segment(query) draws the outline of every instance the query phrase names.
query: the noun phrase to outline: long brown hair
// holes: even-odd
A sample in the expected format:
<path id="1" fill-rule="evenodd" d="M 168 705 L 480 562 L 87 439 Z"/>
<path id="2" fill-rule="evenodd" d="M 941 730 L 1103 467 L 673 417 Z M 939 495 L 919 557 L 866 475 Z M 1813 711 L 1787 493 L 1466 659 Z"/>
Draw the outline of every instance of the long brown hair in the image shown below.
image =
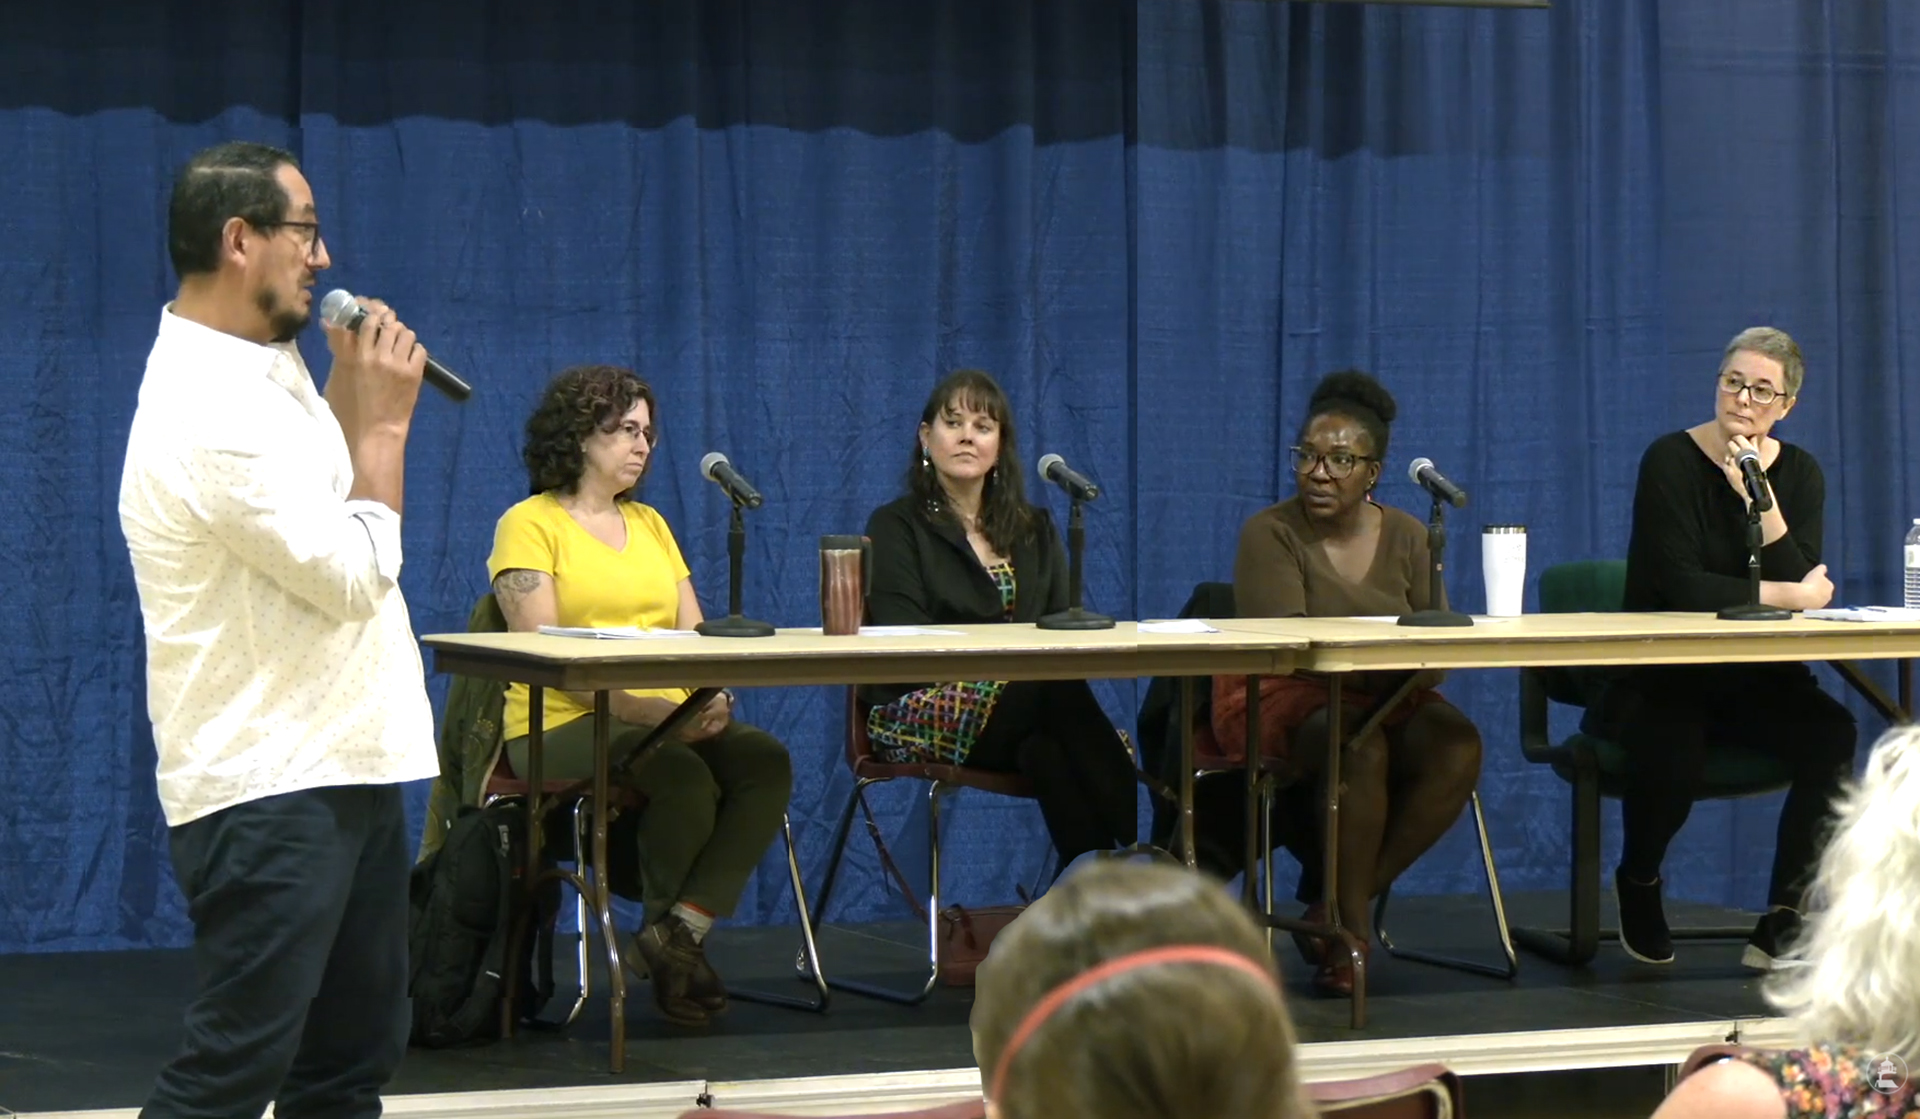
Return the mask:
<path id="1" fill-rule="evenodd" d="M 1010 555 L 1014 547 L 1027 541 L 1034 530 L 1034 518 L 1024 495 L 1014 420 L 1008 397 L 990 374 L 977 369 L 961 369 L 950 374 L 935 387 L 921 413 L 920 424 L 929 426 L 947 410 L 965 409 L 986 414 L 999 426 L 999 449 L 995 467 L 989 474 L 982 493 L 979 520 L 981 531 L 999 554 Z M 932 520 L 958 523 L 934 469 L 926 460 L 916 431 L 905 481 L 921 512 Z"/>
<path id="2" fill-rule="evenodd" d="M 993 1074 L 1012 1035 L 1029 1011 L 1058 986 L 1106 961 L 1164 945 L 1200 945 L 1223 948 L 1255 962 L 1267 978 L 1209 964 L 1170 964 L 1125 971 L 1080 992 L 1058 1007 L 1007 1062 L 1003 1081 L 992 1087 L 1003 1119 L 1044 1119 L 1080 1114 L 1108 1119 L 1295 1119 L 1313 1114 L 1298 1083 L 1295 1034 L 1276 981 L 1265 937 L 1222 885 L 1204 876 L 1167 866 L 1105 860 L 1066 877 L 998 936 L 977 974 L 972 1023 L 975 1055 L 985 1078 Z"/>

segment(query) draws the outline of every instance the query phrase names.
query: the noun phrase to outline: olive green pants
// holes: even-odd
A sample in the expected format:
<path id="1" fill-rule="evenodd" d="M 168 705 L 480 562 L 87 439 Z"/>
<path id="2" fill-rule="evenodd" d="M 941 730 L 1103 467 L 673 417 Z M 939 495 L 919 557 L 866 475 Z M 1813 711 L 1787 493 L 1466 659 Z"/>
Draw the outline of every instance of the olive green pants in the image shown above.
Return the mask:
<path id="1" fill-rule="evenodd" d="M 626 783 L 647 797 L 636 829 L 646 921 L 658 921 L 681 900 L 720 917 L 730 916 L 766 850 L 779 834 L 792 789 L 791 761 L 785 746 L 766 731 L 734 721 L 713 738 L 697 742 L 670 739 L 655 748 Z M 543 779 L 578 780 L 592 776 L 592 716 L 583 716 L 544 732 Z M 615 763 L 651 730 L 617 722 L 612 726 L 611 757 Z M 528 739 L 520 736 L 504 745 L 515 774 L 527 773 Z"/>

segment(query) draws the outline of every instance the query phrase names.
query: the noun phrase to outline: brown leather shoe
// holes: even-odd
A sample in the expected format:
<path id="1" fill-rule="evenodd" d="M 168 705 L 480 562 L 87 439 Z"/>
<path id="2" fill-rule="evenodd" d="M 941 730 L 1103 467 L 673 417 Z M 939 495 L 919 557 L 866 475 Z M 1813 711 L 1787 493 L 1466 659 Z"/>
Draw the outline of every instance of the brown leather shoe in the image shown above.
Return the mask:
<path id="1" fill-rule="evenodd" d="M 725 1013 L 729 1005 L 728 993 L 721 979 L 706 957 L 703 942 L 695 945 L 696 959 L 695 969 L 689 981 L 686 992 L 688 998 L 698 1005 L 712 1017 L 717 1017 Z"/>
<path id="2" fill-rule="evenodd" d="M 647 925 L 633 937 L 627 959 L 629 968 L 642 978 L 649 979 L 655 1004 L 668 1020 L 680 1025 L 698 1027 L 709 1025 L 711 1015 L 691 993 L 702 956 L 687 927 L 676 918 L 669 916 Z"/>

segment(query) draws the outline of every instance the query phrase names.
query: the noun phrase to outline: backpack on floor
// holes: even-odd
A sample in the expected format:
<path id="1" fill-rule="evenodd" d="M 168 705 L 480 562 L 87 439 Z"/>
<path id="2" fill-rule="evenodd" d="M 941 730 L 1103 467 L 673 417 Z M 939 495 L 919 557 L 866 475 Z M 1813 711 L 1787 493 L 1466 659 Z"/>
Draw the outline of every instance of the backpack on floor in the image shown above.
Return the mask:
<path id="1" fill-rule="evenodd" d="M 524 889 L 528 845 L 527 808 L 523 800 L 500 800 L 482 808 L 464 807 L 449 827 L 440 847 L 413 868 L 410 885 L 409 950 L 412 1011 L 411 1043 L 427 1049 L 489 1042 L 500 1037 L 501 1000 L 505 995 L 508 948 L 514 923 L 528 906 Z M 531 903 L 534 910 L 522 947 L 515 998 L 518 1017 L 532 1020 L 553 996 L 552 942 L 559 901 L 559 882 L 551 880 Z"/>

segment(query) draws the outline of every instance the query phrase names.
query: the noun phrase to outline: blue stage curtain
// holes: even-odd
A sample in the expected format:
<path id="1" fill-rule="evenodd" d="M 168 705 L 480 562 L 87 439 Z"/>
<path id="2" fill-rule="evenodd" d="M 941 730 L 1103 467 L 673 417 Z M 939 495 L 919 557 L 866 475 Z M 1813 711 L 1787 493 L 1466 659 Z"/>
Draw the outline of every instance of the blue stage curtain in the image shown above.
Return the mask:
<path id="1" fill-rule="evenodd" d="M 197 148 L 234 137 L 295 150 L 316 192 L 334 265 L 320 283 L 387 297 L 477 392 L 466 406 L 424 401 L 411 448 L 405 587 L 420 633 L 459 629 L 480 592 L 494 519 L 524 493 L 520 425 L 548 377 L 574 362 L 629 363 L 657 386 L 663 443 L 645 494 L 676 530 L 709 614 L 725 608 L 725 506 L 696 463 L 721 449 L 769 498 L 749 519 L 746 611 L 783 625 L 816 625 L 815 538 L 853 530 L 897 491 L 926 391 L 963 364 L 992 370 L 1013 395 L 1029 492 L 1063 516 L 1064 500 L 1030 473 L 1040 453 L 1059 452 L 1107 491 L 1088 511 L 1088 604 L 1125 618 L 1172 615 L 1196 581 L 1228 577 L 1240 521 L 1292 489 L 1284 455 L 1317 377 L 1345 365 L 1374 370 L 1402 403 L 1381 500 L 1425 514 L 1403 464 L 1427 454 L 1474 495 L 1450 520 L 1453 598 L 1479 609 L 1478 526 L 1526 522 L 1533 564 L 1623 553 L 1634 465 L 1651 437 L 1707 417 L 1717 350 L 1741 326 L 1771 321 L 1800 337 L 1810 360 L 1805 397 L 1783 429 L 1828 467 L 1830 563 L 1848 601 L 1894 599 L 1899 535 L 1920 509 L 1919 396 L 1901 388 L 1920 315 L 1903 263 L 1920 259 L 1920 232 L 1897 205 L 1920 190 L 1920 10 L 1886 0 L 1559 0 L 1549 12 L 1177 0 L 681 2 L 552 13 L 495 5 L 278 2 L 120 11 L 112 24 L 55 4 L 14 12 L 0 47 L 0 150 L 15 185 L 0 213 L 0 448 L 17 501 L 1 532 L 20 576 L 0 656 L 0 952 L 182 944 L 188 935 L 155 798 L 137 602 L 115 511 L 123 438 L 161 304 L 174 287 L 162 239 L 170 172 Z M 1487 735 L 1486 795 L 1507 888 L 1561 888 L 1567 855 L 1565 786 L 1517 756 L 1512 672 L 1459 673 L 1447 687 Z M 782 736 L 797 758 L 793 822 L 814 884 L 844 795 L 842 689 L 750 690 L 742 715 Z M 948 818 L 947 899 L 996 903 L 1045 872 L 1046 839 L 1033 806 L 965 793 Z M 1702 806 L 1669 867 L 1676 894 L 1748 905 L 1762 899 L 1775 802 Z M 905 916 L 858 834 L 835 919 Z M 1474 889 L 1478 862 L 1462 828 L 1403 881 L 1406 892 Z M 924 855 L 923 790 L 882 789 L 875 806 L 910 871 Z M 777 850 L 738 915 L 750 924 L 792 920 Z M 1117 723 L 1131 728 L 1141 688 L 1130 680 L 1097 685 Z M 317 374 L 327 367 L 317 332 L 304 340 Z"/>

